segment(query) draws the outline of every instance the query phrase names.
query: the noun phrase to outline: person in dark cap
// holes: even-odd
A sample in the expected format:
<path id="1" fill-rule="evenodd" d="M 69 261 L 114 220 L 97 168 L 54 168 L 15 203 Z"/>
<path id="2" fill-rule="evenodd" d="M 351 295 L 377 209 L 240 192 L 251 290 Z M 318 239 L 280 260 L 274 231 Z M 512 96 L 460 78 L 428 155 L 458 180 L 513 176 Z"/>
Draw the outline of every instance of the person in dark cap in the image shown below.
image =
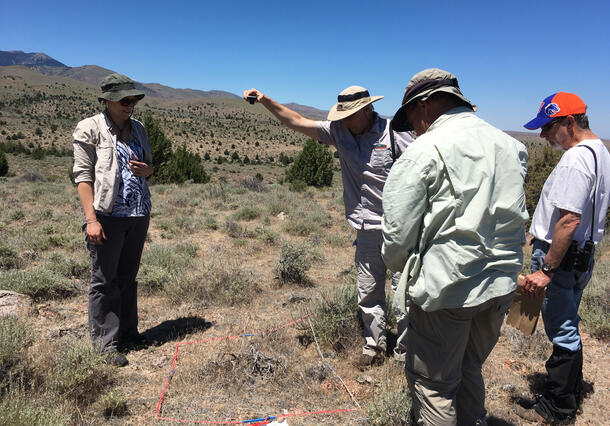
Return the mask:
<path id="1" fill-rule="evenodd" d="M 74 158 L 73 176 L 84 213 L 84 230 L 92 264 L 88 310 L 90 335 L 95 349 L 105 354 L 107 362 L 119 366 L 125 366 L 128 362 L 121 349 L 145 343 L 143 337 L 138 333 L 137 296 L 136 278 L 149 223 L 151 207 L 150 195 L 146 180 L 153 173 L 151 148 L 143 124 L 131 118 L 135 106 L 144 96 L 143 92 L 136 89 L 133 81 L 124 75 L 112 74 L 103 79 L 98 99 L 104 108 L 103 112 L 79 122 L 73 134 Z"/>
<path id="2" fill-rule="evenodd" d="M 610 154 L 601 140 L 591 131 L 586 113 L 587 106 L 577 94 L 557 92 L 544 99 L 536 117 L 523 126 L 529 130 L 541 129 L 540 137 L 546 139 L 552 146 L 566 151 L 544 184 L 533 217 L 529 232 L 533 237 L 532 244 L 531 273 L 524 278 L 523 288 L 533 293 L 544 291 L 542 309 L 545 331 L 553 346 L 552 354 L 546 363 L 547 377 L 544 391 L 532 408 L 515 405 L 515 410 L 519 416 L 527 420 L 551 423 L 568 422 L 575 420 L 582 398 L 582 365 L 583 361 L 582 344 L 579 332 L 579 320 L 578 309 L 583 292 L 592 276 L 595 246 L 603 237 L 609 200 L 610 184 Z"/>
<path id="3" fill-rule="evenodd" d="M 358 274 L 357 284 L 359 309 L 363 320 L 365 344 L 355 364 L 362 369 L 382 362 L 386 351 L 386 308 L 385 285 L 387 269 L 381 257 L 381 224 L 382 194 L 385 181 L 392 164 L 413 140 L 409 133 L 392 131 L 389 119 L 381 118 L 373 109 L 372 104 L 384 96 L 371 96 L 366 88 L 359 86 L 349 86 L 338 95 L 338 101 L 329 112 L 327 121 L 315 121 L 304 117 L 255 89 L 243 91 L 244 100 L 252 96 L 286 126 L 324 144 L 333 146 L 338 150 L 343 182 L 343 196 L 348 223 L 357 231 L 355 261 Z M 393 357 L 401 363 L 404 359 L 404 337 L 406 333 L 406 318 L 398 318 L 398 338 Z M 397 286 L 399 275 L 395 273 L 392 278 L 392 287 Z"/>
<path id="4" fill-rule="evenodd" d="M 523 260 L 522 245 L 525 241 L 525 224 L 528 218 L 523 187 L 526 172 L 527 152 L 524 145 L 476 116 L 475 107 L 461 92 L 456 76 L 446 71 L 433 68 L 415 74 L 406 87 L 402 105 L 393 118 L 393 127 L 399 131 L 415 130 L 418 137 L 390 171 L 384 190 L 383 205 L 383 257 L 390 270 L 403 272 L 394 300 L 398 309 L 404 311 L 407 295 L 411 298 L 406 341 L 406 376 L 413 400 L 411 419 L 421 425 L 486 425 L 485 390 L 481 368 L 497 341 L 505 314 L 512 302 Z"/>

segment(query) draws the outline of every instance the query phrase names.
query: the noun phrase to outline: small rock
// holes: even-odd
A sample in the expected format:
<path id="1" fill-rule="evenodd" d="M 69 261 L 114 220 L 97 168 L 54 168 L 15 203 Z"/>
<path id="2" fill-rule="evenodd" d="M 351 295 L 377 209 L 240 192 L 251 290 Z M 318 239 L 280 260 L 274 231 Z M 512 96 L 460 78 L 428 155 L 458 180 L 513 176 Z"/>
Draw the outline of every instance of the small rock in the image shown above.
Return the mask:
<path id="1" fill-rule="evenodd" d="M 32 299 L 28 296 L 14 292 L 5 290 L 0 290 L 0 317 L 5 317 L 10 315 L 14 315 L 20 317 L 29 315 L 32 311 L 33 307 L 32 303 Z"/>
<path id="2" fill-rule="evenodd" d="M 375 382 L 375 380 L 369 375 L 361 375 L 356 378 L 356 382 L 360 384 L 374 384 Z"/>
<path id="3" fill-rule="evenodd" d="M 513 392 L 515 389 L 516 391 L 516 386 L 513 384 L 505 384 L 501 386 L 501 389 L 508 392 Z"/>
<path id="4" fill-rule="evenodd" d="M 153 361 L 153 366 L 157 367 L 158 368 L 162 368 L 167 366 L 168 360 L 167 356 L 161 356 Z"/>
<path id="5" fill-rule="evenodd" d="M 285 218 L 285 214 L 284 212 L 280 212 L 276 217 L 280 220 L 284 220 Z"/>

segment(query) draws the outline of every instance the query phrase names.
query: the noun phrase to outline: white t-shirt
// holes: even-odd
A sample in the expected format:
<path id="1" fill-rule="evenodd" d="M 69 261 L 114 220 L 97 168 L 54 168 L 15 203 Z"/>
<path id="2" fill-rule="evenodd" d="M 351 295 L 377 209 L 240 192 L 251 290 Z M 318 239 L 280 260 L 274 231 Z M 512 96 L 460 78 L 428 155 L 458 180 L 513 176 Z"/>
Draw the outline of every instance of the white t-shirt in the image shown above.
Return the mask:
<path id="1" fill-rule="evenodd" d="M 536 238 L 551 243 L 555 226 L 559 218 L 560 209 L 580 214 L 580 223 L 573 238 L 582 244 L 589 238 L 591 227 L 594 191 L 596 188 L 596 205 L 594 233 L 593 238 L 596 244 L 602 239 L 609 200 L 610 180 L 610 154 L 604 144 L 598 139 L 582 141 L 565 152 L 557 165 L 545 182 L 534 214 L 529 232 Z M 582 145 L 587 145 L 593 149 L 597 157 L 597 179 L 595 179 L 595 166 L 593 154 Z"/>

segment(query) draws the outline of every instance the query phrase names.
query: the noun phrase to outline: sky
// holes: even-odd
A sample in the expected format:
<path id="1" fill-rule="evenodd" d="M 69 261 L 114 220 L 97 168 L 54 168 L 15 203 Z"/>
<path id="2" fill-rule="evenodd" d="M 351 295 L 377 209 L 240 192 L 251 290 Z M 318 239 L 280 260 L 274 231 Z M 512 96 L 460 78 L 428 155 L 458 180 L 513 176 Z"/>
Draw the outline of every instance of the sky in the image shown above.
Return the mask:
<path id="1" fill-rule="evenodd" d="M 227 91 L 240 95 L 245 90 L 254 87 L 282 103 L 294 102 L 326 110 L 332 107 L 339 92 L 350 85 L 365 86 L 371 94 L 386 96 L 374 106 L 381 115 L 392 116 L 400 105 L 405 86 L 415 73 L 429 67 L 442 68 L 456 75 L 463 93 L 479 107 L 478 115 L 502 130 L 526 131 L 522 125 L 536 115 L 542 99 L 559 90 L 578 94 L 587 105 L 592 130 L 600 137 L 610 139 L 610 2 L 606 0 L 583 1 L 449 1 L 294 1 L 234 0 L 95 2 L 71 1 L 17 1 L 1 0 L 0 5 L 0 50 L 18 50 L 45 53 L 68 66 L 97 65 L 119 72 L 143 83 L 155 82 L 178 88 Z"/>

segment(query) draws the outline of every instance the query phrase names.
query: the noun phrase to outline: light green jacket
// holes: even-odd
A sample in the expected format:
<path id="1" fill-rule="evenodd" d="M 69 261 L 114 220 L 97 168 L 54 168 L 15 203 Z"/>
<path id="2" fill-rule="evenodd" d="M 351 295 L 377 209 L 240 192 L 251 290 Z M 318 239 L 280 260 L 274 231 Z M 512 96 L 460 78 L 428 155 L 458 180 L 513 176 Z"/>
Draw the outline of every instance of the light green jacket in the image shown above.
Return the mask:
<path id="1" fill-rule="evenodd" d="M 517 275 L 522 266 L 522 245 L 525 241 L 525 223 L 528 219 L 523 188 L 528 155 L 524 145 L 476 116 L 468 107 L 457 107 L 439 117 L 424 134 L 417 138 L 397 161 L 391 170 L 385 186 L 383 198 L 383 228 L 384 242 L 382 253 L 386 265 L 393 271 L 403 272 L 395 298 L 395 307 L 400 319 L 405 312 L 405 298 L 407 291 L 413 301 L 425 311 L 476 306 L 492 298 L 507 294 L 515 290 Z"/>

